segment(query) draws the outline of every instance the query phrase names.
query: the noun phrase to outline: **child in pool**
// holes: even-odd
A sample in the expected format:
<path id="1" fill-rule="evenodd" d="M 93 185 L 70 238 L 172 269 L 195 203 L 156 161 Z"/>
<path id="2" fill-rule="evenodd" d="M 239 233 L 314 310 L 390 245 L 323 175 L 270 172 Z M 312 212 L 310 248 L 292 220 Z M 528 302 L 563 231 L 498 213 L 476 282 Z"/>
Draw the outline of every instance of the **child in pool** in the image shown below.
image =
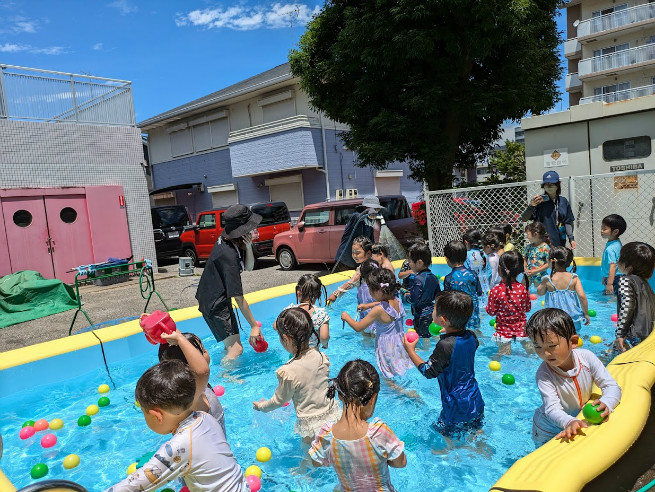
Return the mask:
<path id="1" fill-rule="evenodd" d="M 340 296 L 356 285 L 360 280 L 360 276 L 359 265 L 372 257 L 372 243 L 370 239 L 364 236 L 359 236 L 353 240 L 352 249 L 352 258 L 358 266 L 351 279 L 335 290 L 327 299 L 328 305 L 334 303 L 337 299 Z"/>
<path id="2" fill-rule="evenodd" d="M 477 275 L 469 269 L 463 266 L 467 256 L 467 252 L 465 244 L 461 241 L 450 241 L 444 248 L 444 255 L 448 265 L 452 270 L 449 274 L 444 277 L 444 291 L 452 290 L 464 292 L 470 296 L 473 302 L 473 308 L 472 313 L 467 323 L 466 328 L 473 331 L 479 336 L 482 334 L 480 330 L 480 320 L 478 296 L 482 295 L 482 289 Z"/>
<path id="3" fill-rule="evenodd" d="M 342 490 L 380 491 L 395 492 L 389 473 L 389 467 L 402 468 L 406 466 L 407 460 L 404 451 L 404 444 L 380 418 L 375 418 L 369 423 L 375 409 L 380 388 L 380 379 L 375 369 L 370 363 L 358 359 L 346 363 L 336 378 L 331 381 L 328 397 L 333 398 L 337 394 L 344 407 L 342 416 L 338 422 L 326 424 L 318 433 L 309 451 L 314 466 L 332 466 L 336 471 Z"/>
<path id="4" fill-rule="evenodd" d="M 360 266 L 360 284 L 357 291 L 357 300 L 358 304 L 357 308 L 358 314 L 358 320 L 360 321 L 366 317 L 372 308 L 380 303 L 371 296 L 367 281 L 371 273 L 376 269 L 380 268 L 379 264 L 374 259 L 370 259 L 363 262 Z M 375 322 L 368 327 L 362 333 L 373 336 L 375 336 Z"/>
<path id="5" fill-rule="evenodd" d="M 326 308 L 316 306 L 322 295 L 327 296 L 325 287 L 317 276 L 313 274 L 304 274 L 299 279 L 296 288 L 296 293 L 297 303 L 289 305 L 288 308 L 295 307 L 299 307 L 307 311 L 310 315 L 312 319 L 314 330 L 310 337 L 309 345 L 318 345 L 320 343 L 323 349 L 327 349 L 330 337 L 329 330 L 329 322 L 330 318 Z M 314 334 L 318 332 L 318 337 Z"/>
<path id="6" fill-rule="evenodd" d="M 502 230 L 504 239 L 503 252 L 514 250 L 515 248 L 514 244 L 510 241 L 513 233 L 513 229 L 511 225 L 507 223 L 505 223 L 497 226 L 499 230 Z"/>
<path id="7" fill-rule="evenodd" d="M 379 264 L 381 268 L 385 268 L 391 271 L 395 276 L 395 270 L 391 262 L 388 257 L 388 251 L 387 247 L 381 244 L 377 243 L 372 246 L 372 259 L 374 260 Z"/>
<path id="8" fill-rule="evenodd" d="M 566 441 L 572 440 L 585 427 L 589 427 L 586 422 L 578 420 L 576 416 L 592 395 L 592 388 L 595 383 L 602 391 L 602 396 L 593 402 L 594 405 L 600 404 L 598 408 L 605 422 L 620 401 L 622 391 L 598 358 L 589 350 L 577 348 L 578 339 L 572 319 L 566 312 L 555 308 L 547 308 L 534 313 L 528 322 L 526 330 L 533 343 L 536 352 L 543 361 L 537 371 L 536 379 L 544 404 L 536 410 L 533 419 L 532 435 L 536 445 L 540 446 L 554 437 Z"/>
<path id="9" fill-rule="evenodd" d="M 617 263 L 621 250 L 622 244 L 619 238 L 627 228 L 627 224 L 625 220 L 622 216 L 615 214 L 610 214 L 602 219 L 601 226 L 601 237 L 607 240 L 603 253 L 601 265 L 602 285 L 605 286 L 604 294 L 609 295 L 617 293 L 620 275 Z"/>
<path id="10" fill-rule="evenodd" d="M 161 435 L 172 434 L 171 438 L 163 444 L 147 463 L 119 483 L 109 488 L 106 492 L 158 491 L 167 483 L 179 477 L 192 490 L 207 490 L 231 492 L 245 492 L 249 490 L 241 469 L 234 457 L 219 422 L 207 413 L 194 411 L 193 406 L 196 399 L 196 378 L 189 366 L 179 360 L 164 360 L 146 371 L 137 382 L 134 399 L 139 403 L 147 425 L 153 431 Z"/>
<path id="11" fill-rule="evenodd" d="M 375 354 L 379 370 L 386 379 L 404 375 L 413 365 L 402 345 L 404 331 L 403 326 L 403 317 L 401 313 L 401 303 L 397 296 L 399 286 L 394 275 L 387 269 L 377 268 L 369 276 L 367 281 L 372 296 L 379 304 L 371 309 L 367 316 L 360 321 L 354 321 L 348 313 L 342 312 L 341 317 L 350 327 L 359 332 L 374 323 L 376 324 Z"/>
<path id="12" fill-rule="evenodd" d="M 548 308 L 558 308 L 568 313 L 573 320 L 577 333 L 579 333 L 583 323 L 589 326 L 590 320 L 588 313 L 588 302 L 581 281 L 575 273 L 576 267 L 571 250 L 563 246 L 554 246 L 550 252 L 550 261 L 552 266 L 550 275 L 545 275 L 537 288 L 538 296 L 546 295 L 544 306 Z M 572 273 L 567 272 L 572 263 L 573 265 Z"/>
<path id="13" fill-rule="evenodd" d="M 197 392 L 195 401 L 193 405 L 193 410 L 206 412 L 213 416 L 218 421 L 226 436 L 224 411 L 219 400 L 208 383 L 210 374 L 210 357 L 199 337 L 192 333 L 181 333 L 178 329 L 170 334 L 162 333 L 161 337 L 168 342 L 160 344 L 158 353 L 159 361 L 168 360 L 179 360 L 188 365 L 195 375 Z"/>
<path id="14" fill-rule="evenodd" d="M 476 229 L 468 229 L 462 237 L 468 251 L 466 260 L 464 266 L 472 271 L 478 276 L 483 292 L 484 296 L 488 295 L 490 288 L 490 282 L 492 277 L 491 266 L 488 258 L 482 249 L 482 236 L 480 231 Z"/>
<path id="15" fill-rule="evenodd" d="M 550 247 L 548 243 L 547 234 L 545 227 L 541 222 L 532 222 L 526 226 L 525 230 L 528 241 L 528 244 L 525 249 L 524 269 L 531 283 L 536 286 L 540 283 L 548 268 L 549 262 Z"/>
<path id="16" fill-rule="evenodd" d="M 502 283 L 493 288 L 489 294 L 486 312 L 496 318 L 495 332 L 492 339 L 499 344 L 498 357 L 511 354 L 511 341 L 519 341 L 528 353 L 532 352 L 531 343 L 525 332 L 526 320 L 526 313 L 530 311 L 531 305 L 528 290 L 524 284 L 517 282 L 516 278 L 523 272 L 524 261 L 520 254 L 515 250 L 503 254 L 499 261 L 499 267 Z"/>
<path id="17" fill-rule="evenodd" d="M 432 321 L 432 313 L 436 296 L 441 292 L 441 289 L 439 281 L 429 268 L 431 264 L 431 252 L 429 248 L 426 244 L 414 244 L 408 251 L 408 257 L 412 270 L 415 274 L 414 284 L 411 290 L 405 295 L 405 299 L 411 304 L 411 311 L 414 318 L 414 328 L 421 339 L 421 347 L 426 349 L 429 348 L 431 335 L 429 328 Z"/>
<path id="18" fill-rule="evenodd" d="M 294 356 L 277 370 L 278 386 L 272 399 L 252 402 L 254 410 L 268 412 L 281 407 L 288 401 L 293 401 L 297 417 L 293 432 L 300 436 L 303 442 L 309 444 L 320 429 L 326 423 L 338 420 L 341 415 L 341 409 L 338 404 L 326 397 L 328 387 L 329 359 L 315 347 L 309 345 L 310 333 L 314 331 L 312 320 L 308 312 L 300 308 L 291 308 L 283 310 L 274 323 L 282 345 L 286 351 Z"/>
<path id="19" fill-rule="evenodd" d="M 444 292 L 437 298 L 434 314 L 434 322 L 444 327 L 445 332 L 441 337 L 428 361 L 424 361 L 415 351 L 416 341 L 410 343 L 405 336 L 403 343 L 413 363 L 427 379 L 438 378 L 441 394 L 442 410 L 438 419 L 433 428 L 448 438 L 472 430 L 479 430 L 482 426 L 485 406 L 475 377 L 474 364 L 475 353 L 479 344 L 477 338 L 473 332 L 465 328 L 473 309 L 473 302 L 470 296 L 463 292 L 449 290 Z"/>
<path id="20" fill-rule="evenodd" d="M 621 275 L 619 281 L 617 295 L 617 312 L 618 318 L 616 330 L 615 348 L 622 352 L 626 350 L 626 342 L 629 348 L 639 343 L 649 336 L 652 331 L 655 320 L 655 295 L 648 281 L 652 275 L 655 267 L 655 248 L 643 242 L 631 242 L 622 247 L 617 264 Z"/>
<path id="21" fill-rule="evenodd" d="M 492 231 L 488 231 L 483 237 L 482 242 L 484 251 L 488 258 L 491 270 L 490 289 L 494 287 L 500 283 L 500 277 L 498 273 L 498 265 L 500 256 L 499 256 L 498 252 L 502 247 L 497 234 Z"/>

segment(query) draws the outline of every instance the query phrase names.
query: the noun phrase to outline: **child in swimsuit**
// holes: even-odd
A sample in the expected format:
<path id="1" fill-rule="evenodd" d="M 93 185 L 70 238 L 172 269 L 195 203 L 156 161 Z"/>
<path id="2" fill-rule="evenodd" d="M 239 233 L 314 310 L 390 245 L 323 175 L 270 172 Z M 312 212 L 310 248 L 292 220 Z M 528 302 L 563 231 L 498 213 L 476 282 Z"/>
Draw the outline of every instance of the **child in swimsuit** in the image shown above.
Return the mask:
<path id="1" fill-rule="evenodd" d="M 321 345 L 323 349 L 327 349 L 330 337 L 329 330 L 329 325 L 330 317 L 326 308 L 317 306 L 316 303 L 320 300 L 323 294 L 327 298 L 326 290 L 320 279 L 314 274 L 304 274 L 299 279 L 296 288 L 296 292 L 297 304 L 291 304 L 286 308 L 299 307 L 307 311 L 310 315 L 312 319 L 314 330 L 310 337 L 310 345 Z"/>

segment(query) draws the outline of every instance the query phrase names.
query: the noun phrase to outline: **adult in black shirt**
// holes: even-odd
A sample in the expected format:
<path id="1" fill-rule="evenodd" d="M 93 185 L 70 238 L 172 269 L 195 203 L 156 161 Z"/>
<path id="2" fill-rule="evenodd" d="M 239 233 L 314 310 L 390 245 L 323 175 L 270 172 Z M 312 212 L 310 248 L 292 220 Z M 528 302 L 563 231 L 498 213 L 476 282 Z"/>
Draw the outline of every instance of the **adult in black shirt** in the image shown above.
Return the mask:
<path id="1" fill-rule="evenodd" d="M 253 213 L 243 205 L 238 204 L 230 207 L 223 213 L 224 229 L 219 239 L 213 248 L 200 280 L 196 294 L 200 311 L 217 341 L 223 341 L 227 352 L 227 358 L 233 359 L 239 357 L 244 352 L 239 335 L 239 327 L 230 299 L 234 298 L 241 311 L 251 327 L 249 341 L 252 346 L 261 336 L 261 331 L 250 310 L 248 303 L 243 296 L 243 290 L 240 273 L 245 270 L 252 270 L 254 266 L 254 257 L 251 245 L 251 233 L 261 221 L 262 217 Z"/>

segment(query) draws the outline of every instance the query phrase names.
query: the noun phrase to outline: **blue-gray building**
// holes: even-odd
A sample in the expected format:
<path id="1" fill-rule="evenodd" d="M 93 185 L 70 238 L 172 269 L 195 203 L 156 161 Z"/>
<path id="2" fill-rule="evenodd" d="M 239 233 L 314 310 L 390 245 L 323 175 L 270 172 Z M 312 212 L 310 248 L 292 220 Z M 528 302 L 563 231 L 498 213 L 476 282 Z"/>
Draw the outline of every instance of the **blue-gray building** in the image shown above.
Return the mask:
<path id="1" fill-rule="evenodd" d="M 185 204 L 194 216 L 201 211 L 230 204 L 275 201 L 286 201 L 292 215 L 297 216 L 305 204 L 372 194 L 404 194 L 410 203 L 416 201 L 422 187 L 421 183 L 409 179 L 409 165 L 396 162 L 385 171 L 354 167 L 355 154 L 344 146 L 338 135 L 348 128 L 326 118 L 309 107 L 308 97 L 300 88 L 287 63 L 201 98 L 138 123 L 142 131 L 148 134 L 149 158 L 152 169 L 153 201 L 154 205 Z"/>

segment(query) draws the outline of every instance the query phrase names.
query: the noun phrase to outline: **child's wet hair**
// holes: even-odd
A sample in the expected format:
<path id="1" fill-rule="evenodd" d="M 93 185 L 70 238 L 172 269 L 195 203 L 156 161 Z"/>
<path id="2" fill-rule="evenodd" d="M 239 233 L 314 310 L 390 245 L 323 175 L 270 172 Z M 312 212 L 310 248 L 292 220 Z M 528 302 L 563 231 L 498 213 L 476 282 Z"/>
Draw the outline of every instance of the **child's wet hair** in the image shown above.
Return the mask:
<path id="1" fill-rule="evenodd" d="M 281 339 L 284 334 L 292 341 L 296 351 L 292 360 L 297 359 L 309 346 L 309 339 L 313 333 L 318 341 L 319 336 L 314 327 L 310 314 L 303 309 L 295 307 L 286 309 L 281 312 L 276 321 L 275 325 Z"/>
<path id="2" fill-rule="evenodd" d="M 572 336 L 576 334 L 575 325 L 570 315 L 561 309 L 555 308 L 544 308 L 533 314 L 528 321 L 526 327 L 526 333 L 533 342 L 538 342 L 537 336 L 542 342 L 549 331 L 560 337 L 570 341 Z"/>
<path id="3" fill-rule="evenodd" d="M 437 315 L 443 315 L 454 328 L 460 330 L 465 328 L 473 312 L 473 302 L 471 296 L 461 291 L 447 290 L 438 295 L 435 304 Z"/>
<path id="4" fill-rule="evenodd" d="M 496 251 L 505 241 L 501 242 L 497 233 L 492 231 L 487 231 L 482 238 L 482 242 L 483 246 L 491 246 Z"/>
<path id="5" fill-rule="evenodd" d="M 462 241 L 454 240 L 447 243 L 444 247 L 444 256 L 452 263 L 458 264 L 461 263 L 463 264 L 467 258 L 467 251 L 465 243 Z"/>
<path id="6" fill-rule="evenodd" d="M 409 249 L 406 256 L 414 262 L 416 262 L 419 260 L 423 261 L 424 266 L 427 267 L 431 265 L 431 259 L 432 257 L 430 249 L 428 245 L 424 243 L 417 243 L 412 245 Z"/>
<path id="7" fill-rule="evenodd" d="M 188 363 L 186 357 L 181 349 L 178 345 L 171 345 L 167 343 L 163 343 L 159 345 L 158 354 L 159 361 L 168 360 L 180 360 L 185 363 Z M 187 332 L 181 334 L 202 354 L 206 351 L 202 342 L 198 336 L 193 333 Z"/>
<path id="8" fill-rule="evenodd" d="M 651 246 L 643 242 L 631 242 L 622 246 L 617 263 L 621 264 L 626 268 L 630 268 L 629 274 L 636 275 L 646 280 L 652 276 L 655 265 L 655 249 Z"/>
<path id="9" fill-rule="evenodd" d="M 388 248 L 384 245 L 379 243 L 377 243 L 372 246 L 372 254 L 382 254 L 383 256 L 388 258 L 389 254 L 388 252 Z"/>
<path id="10" fill-rule="evenodd" d="M 543 223 L 539 222 L 532 222 L 527 224 L 525 228 L 526 233 L 529 232 L 534 236 L 539 238 L 548 244 L 550 244 L 547 231 Z"/>
<path id="11" fill-rule="evenodd" d="M 360 277 L 360 286 L 362 282 L 366 282 L 370 275 L 373 271 L 380 268 L 380 266 L 376 260 L 368 259 L 363 262 L 359 265 Z"/>
<path id="12" fill-rule="evenodd" d="M 296 287 L 297 298 L 299 302 L 307 301 L 312 305 L 321 299 L 322 294 L 327 298 L 327 292 L 319 277 L 314 274 L 303 274 L 298 280 Z"/>
<path id="13" fill-rule="evenodd" d="M 359 245 L 364 252 L 364 253 L 368 253 L 372 252 L 372 248 L 373 244 L 371 240 L 368 237 L 364 236 L 357 236 L 353 241 L 353 245 L 355 244 Z"/>
<path id="14" fill-rule="evenodd" d="M 498 247 L 501 248 L 505 245 L 506 240 L 506 236 L 505 231 L 503 227 L 497 225 L 489 228 L 485 234 L 485 238 L 487 234 L 495 234 L 498 242 Z M 484 243 L 484 237 L 483 240 Z"/>
<path id="15" fill-rule="evenodd" d="M 339 372 L 338 376 L 330 381 L 329 387 L 327 393 L 327 398 L 334 399 L 336 394 L 338 394 L 345 408 L 352 406 L 366 406 L 371 400 L 380 390 L 380 380 L 378 372 L 373 365 L 366 361 L 358 359 L 347 362 Z"/>
<path id="16" fill-rule="evenodd" d="M 462 239 L 465 243 L 468 243 L 469 248 L 473 248 L 482 249 L 482 235 L 480 230 L 473 228 L 469 229 L 463 234 Z"/>
<path id="17" fill-rule="evenodd" d="M 178 359 L 164 360 L 147 370 L 138 380 L 135 391 L 135 400 L 146 410 L 157 408 L 173 412 L 179 410 L 183 411 L 191 407 L 195 398 L 196 386 L 195 376 L 187 364 Z"/>
<path id="18" fill-rule="evenodd" d="M 498 226 L 504 233 L 506 235 L 512 236 L 511 235 L 513 231 L 513 226 L 512 228 L 511 224 L 505 223 L 503 224 Z"/>
<path id="19" fill-rule="evenodd" d="M 624 218 L 617 214 L 610 214 L 602 219 L 602 225 L 606 225 L 608 227 L 612 230 L 618 230 L 619 236 L 623 234 L 627 228 L 627 224 Z"/>
<path id="20" fill-rule="evenodd" d="M 391 298 L 396 295 L 401 286 L 397 281 L 394 273 L 385 268 L 378 268 L 370 273 L 366 282 L 370 291 L 379 291 L 387 297 Z"/>
<path id="21" fill-rule="evenodd" d="M 517 250 L 512 250 L 505 253 L 500 257 L 498 267 L 498 272 L 506 286 L 507 289 L 511 290 L 511 285 L 521 273 L 524 273 L 524 263 L 522 255 Z"/>
<path id="22" fill-rule="evenodd" d="M 572 263 L 573 266 L 571 272 L 575 273 L 577 269 L 577 266 L 574 260 L 574 256 L 572 250 L 564 246 L 553 246 L 550 251 L 549 258 L 549 262 L 550 260 L 552 265 L 551 272 L 551 276 L 555 271 L 555 264 L 562 266 L 566 271 Z"/>

